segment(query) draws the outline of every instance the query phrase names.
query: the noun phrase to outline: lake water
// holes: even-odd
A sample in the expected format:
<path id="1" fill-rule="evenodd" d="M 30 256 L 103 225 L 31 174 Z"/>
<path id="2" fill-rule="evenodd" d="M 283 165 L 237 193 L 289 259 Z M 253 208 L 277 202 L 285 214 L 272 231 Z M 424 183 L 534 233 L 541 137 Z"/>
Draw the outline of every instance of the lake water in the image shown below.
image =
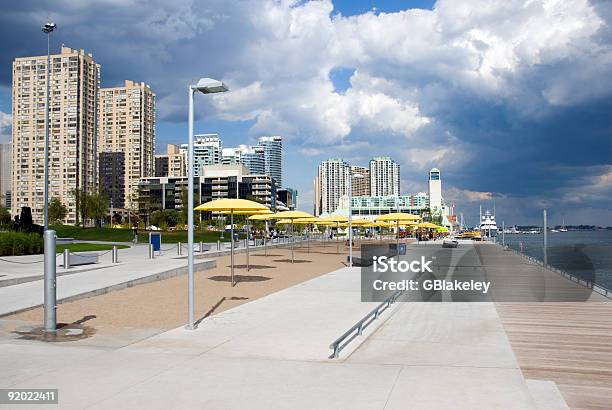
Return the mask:
<path id="1" fill-rule="evenodd" d="M 557 268 L 573 274 L 579 277 L 596 283 L 612 290 L 612 230 L 592 231 L 548 232 L 548 249 L 547 256 L 549 264 Z M 505 244 L 516 250 L 520 250 L 521 242 L 525 254 L 543 261 L 543 234 L 505 234 Z M 502 240 L 501 233 L 497 239 L 500 244 Z"/>

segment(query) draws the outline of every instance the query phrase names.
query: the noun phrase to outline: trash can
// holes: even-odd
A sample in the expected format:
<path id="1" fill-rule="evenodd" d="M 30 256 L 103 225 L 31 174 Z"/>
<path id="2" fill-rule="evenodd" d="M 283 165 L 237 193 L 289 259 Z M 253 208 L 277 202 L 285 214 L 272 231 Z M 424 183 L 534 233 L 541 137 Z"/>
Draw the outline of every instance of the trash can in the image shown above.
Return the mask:
<path id="1" fill-rule="evenodd" d="M 400 243 L 399 246 L 399 254 L 402 255 L 406 255 L 406 244 L 402 243 Z"/>

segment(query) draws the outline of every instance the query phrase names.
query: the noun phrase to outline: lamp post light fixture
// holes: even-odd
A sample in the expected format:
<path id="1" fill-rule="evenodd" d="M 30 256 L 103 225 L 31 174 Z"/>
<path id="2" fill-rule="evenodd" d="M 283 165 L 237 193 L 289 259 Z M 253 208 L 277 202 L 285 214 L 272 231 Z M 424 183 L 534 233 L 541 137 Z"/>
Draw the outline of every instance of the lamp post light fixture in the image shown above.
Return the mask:
<path id="1" fill-rule="evenodd" d="M 353 174 L 351 169 L 349 167 L 349 178 L 348 191 L 349 195 L 348 220 L 348 229 L 349 231 L 348 235 L 349 247 L 349 267 L 353 267 L 353 241 L 352 218 L 352 178 L 364 178 L 363 174 Z"/>
<path id="2" fill-rule="evenodd" d="M 194 166 L 194 154 L 193 150 L 194 142 L 193 124 L 194 118 L 194 95 L 196 91 L 205 94 L 219 93 L 228 91 L 227 87 L 223 82 L 209 78 L 201 78 L 196 85 L 189 85 L 188 96 L 189 105 L 188 120 L 188 204 L 188 320 L 187 329 L 195 329 L 194 314 Z"/>

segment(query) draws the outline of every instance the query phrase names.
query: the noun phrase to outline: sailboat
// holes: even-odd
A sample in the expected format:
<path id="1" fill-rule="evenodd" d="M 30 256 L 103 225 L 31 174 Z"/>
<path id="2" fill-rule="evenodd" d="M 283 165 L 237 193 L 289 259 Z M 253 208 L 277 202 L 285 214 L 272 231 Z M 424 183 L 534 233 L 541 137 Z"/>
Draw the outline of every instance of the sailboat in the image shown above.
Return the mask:
<path id="1" fill-rule="evenodd" d="M 562 226 L 557 230 L 560 232 L 566 232 L 568 231 L 565 225 L 565 221 L 563 217 L 563 222 Z"/>

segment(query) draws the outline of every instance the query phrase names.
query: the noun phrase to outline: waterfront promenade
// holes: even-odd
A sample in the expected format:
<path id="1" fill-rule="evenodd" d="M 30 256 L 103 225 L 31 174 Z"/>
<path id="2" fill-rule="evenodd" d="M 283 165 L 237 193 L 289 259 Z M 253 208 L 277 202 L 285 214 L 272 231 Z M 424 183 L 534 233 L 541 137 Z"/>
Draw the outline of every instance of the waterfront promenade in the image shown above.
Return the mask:
<path id="1" fill-rule="evenodd" d="M 204 407 L 211 409 L 267 408 L 376 409 L 492 408 L 515 409 L 567 409 L 565 401 L 573 408 L 597 408 L 587 392 L 578 390 L 567 393 L 554 375 L 525 372 L 520 346 L 515 344 L 509 322 L 498 311 L 501 305 L 492 301 L 480 302 L 397 303 L 342 352 L 339 359 L 329 359 L 329 344 L 370 310 L 376 304 L 360 302 L 359 268 L 342 268 L 212 316 L 202 322 L 197 330 L 189 331 L 181 327 L 149 337 L 145 336 L 120 347 L 95 340 L 97 336 L 72 342 L 46 343 L 22 339 L 12 332 L 4 332 L 0 337 L 0 367 L 9 370 L 0 374 L 0 387 L 37 387 L 58 388 L 62 408 L 133 408 L 137 407 L 164 408 Z M 439 262 L 455 260 L 459 267 L 477 268 L 490 275 L 508 275 L 507 288 L 501 294 L 510 295 L 515 272 L 553 282 L 549 297 L 556 298 L 555 293 L 583 293 L 583 288 L 565 279 L 557 284 L 554 274 L 494 245 L 462 245 L 459 250 L 447 250 L 448 255 Z M 594 337 L 592 328 L 580 326 L 579 309 L 563 331 L 583 343 Z M 579 304 L 587 313 L 590 305 L 604 313 L 612 306 L 598 294 Z M 597 330 L 602 350 L 612 334 L 610 323 L 603 320 Z M 586 350 L 583 358 L 610 363 L 610 352 Z M 610 399 L 610 387 L 603 383 L 598 387 L 599 397 Z M 539 318 L 528 314 L 520 319 L 525 327 Z M 550 361 L 558 359 L 565 352 L 558 352 Z M 558 369 L 567 380 L 573 376 Z M 283 274 L 291 274 L 289 265 Z M 526 292 L 520 285 L 518 294 Z"/>

